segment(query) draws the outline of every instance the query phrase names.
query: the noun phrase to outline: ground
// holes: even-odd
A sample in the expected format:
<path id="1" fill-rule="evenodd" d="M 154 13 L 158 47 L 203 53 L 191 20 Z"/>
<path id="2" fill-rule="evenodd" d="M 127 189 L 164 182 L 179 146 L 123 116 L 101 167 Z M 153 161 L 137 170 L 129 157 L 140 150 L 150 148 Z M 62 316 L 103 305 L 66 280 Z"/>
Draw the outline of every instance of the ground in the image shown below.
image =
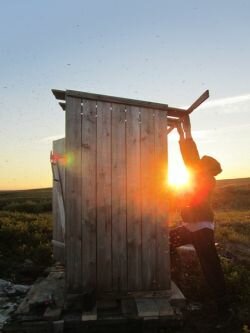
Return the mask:
<path id="1" fill-rule="evenodd" d="M 51 254 L 52 220 L 51 211 L 51 189 L 43 189 L 39 190 L 0 192 L 0 267 L 1 277 L 15 283 L 32 283 L 53 261 Z M 227 332 L 237 332 L 250 333 L 250 245 L 250 178 L 247 179 L 229 180 L 218 181 L 213 204 L 216 215 L 216 241 L 225 274 L 227 284 L 231 299 L 232 307 L 237 316 Z M 185 325 L 181 331 L 186 333 L 191 332 L 210 332 L 214 331 L 216 324 L 214 303 L 197 264 L 182 270 L 181 276 L 177 276 L 178 283 L 189 302 Z M 177 225 L 180 221 L 178 211 L 172 205 L 172 223 Z"/>

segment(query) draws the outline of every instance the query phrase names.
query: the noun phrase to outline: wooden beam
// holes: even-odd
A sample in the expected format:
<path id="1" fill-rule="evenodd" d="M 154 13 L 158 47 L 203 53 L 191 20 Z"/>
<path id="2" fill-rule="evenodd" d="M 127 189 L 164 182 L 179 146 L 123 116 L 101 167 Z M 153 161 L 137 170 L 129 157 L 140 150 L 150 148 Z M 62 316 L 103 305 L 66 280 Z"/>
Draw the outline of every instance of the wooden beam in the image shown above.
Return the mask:
<path id="1" fill-rule="evenodd" d="M 184 116 L 185 116 L 186 112 L 186 110 L 184 109 L 172 107 L 168 107 L 168 116 L 173 117 L 180 118 Z"/>
<path id="2" fill-rule="evenodd" d="M 66 110 L 66 103 L 64 102 L 59 102 L 59 104 L 64 111 Z"/>
<path id="3" fill-rule="evenodd" d="M 181 118 L 186 115 L 191 113 L 200 105 L 207 99 L 209 98 L 209 90 L 206 90 L 189 108 L 185 111 L 180 113 L 179 111 L 179 118 Z M 175 126 L 172 122 L 172 125 L 170 119 L 168 119 L 170 126 L 167 131 L 167 135 L 168 134 L 173 130 L 176 125 Z M 168 114 L 170 117 L 169 111 Z"/>
<path id="4" fill-rule="evenodd" d="M 52 93 L 53 93 L 56 99 L 61 100 L 65 100 L 65 95 L 66 97 L 65 91 L 62 90 L 52 89 Z"/>
<path id="5" fill-rule="evenodd" d="M 209 90 L 206 90 L 191 106 L 186 110 L 188 113 L 189 114 L 192 112 L 201 104 L 207 99 L 209 98 Z"/>
<path id="6" fill-rule="evenodd" d="M 129 99 L 121 97 L 117 97 L 105 95 L 96 94 L 78 91 L 68 90 L 66 90 L 66 95 L 87 99 L 89 99 L 97 101 L 101 101 L 105 102 L 116 103 L 125 105 L 129 105 L 142 107 L 151 108 L 155 109 L 168 110 L 168 106 L 167 104 L 157 103 L 146 101 L 131 99 Z"/>
<path id="7" fill-rule="evenodd" d="M 180 119 L 167 118 L 167 125 L 170 126 L 176 126 L 178 124 L 179 120 Z"/>
<path id="8" fill-rule="evenodd" d="M 169 126 L 167 130 L 167 136 L 174 128 L 174 126 Z"/>
<path id="9" fill-rule="evenodd" d="M 98 94 L 83 92 L 79 91 L 69 90 L 64 91 L 62 90 L 52 89 L 53 94 L 57 100 L 65 100 L 66 95 L 74 97 L 82 98 L 91 100 L 107 102 L 135 106 L 149 108 L 156 110 L 168 111 L 168 116 L 173 117 L 180 118 L 185 116 L 186 112 L 191 113 L 195 109 L 209 97 L 209 91 L 207 90 L 186 110 L 182 108 L 170 107 L 166 104 L 146 101 L 125 98 Z M 63 110 L 65 110 L 65 104 L 61 102 L 59 103 Z"/>

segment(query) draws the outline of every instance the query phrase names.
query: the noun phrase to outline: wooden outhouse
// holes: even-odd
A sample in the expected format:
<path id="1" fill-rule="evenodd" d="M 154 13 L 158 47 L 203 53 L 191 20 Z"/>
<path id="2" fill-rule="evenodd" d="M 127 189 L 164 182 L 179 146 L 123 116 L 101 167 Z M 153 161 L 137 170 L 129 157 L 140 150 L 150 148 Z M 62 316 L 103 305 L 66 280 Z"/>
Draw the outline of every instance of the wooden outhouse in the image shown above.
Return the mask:
<path id="1" fill-rule="evenodd" d="M 192 111 L 208 97 L 208 90 L 187 110 L 176 108 L 163 104 L 95 94 L 68 90 L 53 90 L 54 95 L 66 114 L 66 126 L 65 139 L 53 141 L 53 153 L 51 159 L 53 167 L 53 207 L 54 221 L 53 242 L 55 259 L 65 263 L 67 293 L 83 293 L 94 288 L 99 296 L 106 293 L 125 294 L 129 292 L 166 291 L 170 289 L 170 270 L 168 228 L 168 206 L 167 183 L 168 153 L 167 135 L 175 125 L 179 118 Z"/>

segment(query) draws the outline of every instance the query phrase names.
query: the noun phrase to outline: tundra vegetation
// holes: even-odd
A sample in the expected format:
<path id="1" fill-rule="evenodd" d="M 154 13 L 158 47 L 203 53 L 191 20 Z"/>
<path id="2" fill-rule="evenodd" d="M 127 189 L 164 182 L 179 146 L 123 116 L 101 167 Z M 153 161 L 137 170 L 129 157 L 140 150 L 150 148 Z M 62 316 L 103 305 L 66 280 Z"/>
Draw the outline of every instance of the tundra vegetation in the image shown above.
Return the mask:
<path id="1" fill-rule="evenodd" d="M 43 273 L 45 268 L 53 263 L 51 242 L 52 238 L 52 189 L 37 189 L 39 190 L 15 191 L 0 191 L 0 266 L 1 278 L 9 279 L 13 282 L 32 282 L 35 278 Z M 250 184 L 250 178 L 245 179 L 225 180 L 218 181 L 213 204 L 216 216 L 216 240 L 224 270 L 233 308 L 237 311 L 239 319 L 245 330 L 249 328 L 250 308 Z M 198 301 L 209 307 L 212 298 L 200 271 L 199 265 L 194 265 L 177 281 L 188 299 L 193 302 Z M 174 226 L 180 222 L 178 209 L 172 204 L 171 222 Z"/>

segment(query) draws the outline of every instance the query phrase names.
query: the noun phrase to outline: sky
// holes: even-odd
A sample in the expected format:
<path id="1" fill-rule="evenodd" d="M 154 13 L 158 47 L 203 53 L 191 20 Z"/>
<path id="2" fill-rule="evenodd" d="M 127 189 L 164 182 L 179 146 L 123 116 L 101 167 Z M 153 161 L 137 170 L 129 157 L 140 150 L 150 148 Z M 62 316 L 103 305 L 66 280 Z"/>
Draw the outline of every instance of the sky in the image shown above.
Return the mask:
<path id="1" fill-rule="evenodd" d="M 0 138 L 1 149 L 0 170 L 0 190 L 38 188 L 51 186 L 51 172 L 49 156 L 53 139 L 64 137 L 64 114 L 51 92 L 51 88 L 76 90 L 160 102 L 179 107 L 187 107 L 208 88 L 211 98 L 191 115 L 193 133 L 201 154 L 212 155 L 220 161 L 224 172 L 217 178 L 237 178 L 250 176 L 250 45 L 249 41 L 250 29 L 250 0 L 244 0 L 171 0 L 93 0 L 89 1 L 81 0 L 42 0 L 0 0 L 1 5 L 0 20 Z M 171 171 L 182 166 L 176 132 L 169 135 L 169 163 Z"/>

